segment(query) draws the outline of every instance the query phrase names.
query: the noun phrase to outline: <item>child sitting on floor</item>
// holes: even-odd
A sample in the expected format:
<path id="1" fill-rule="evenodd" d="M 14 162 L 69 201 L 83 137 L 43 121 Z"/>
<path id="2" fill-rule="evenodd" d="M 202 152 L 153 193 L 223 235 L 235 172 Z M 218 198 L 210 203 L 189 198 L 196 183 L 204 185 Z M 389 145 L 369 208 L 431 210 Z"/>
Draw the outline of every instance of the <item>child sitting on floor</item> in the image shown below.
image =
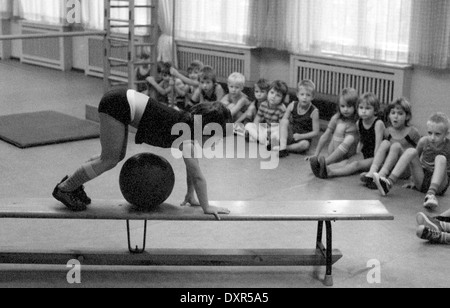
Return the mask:
<path id="1" fill-rule="evenodd" d="M 323 179 L 334 177 L 345 176 L 349 176 L 356 173 L 369 170 L 376 152 L 383 140 L 385 128 L 383 120 L 378 117 L 380 109 L 380 100 L 372 93 L 365 93 L 360 99 L 358 105 L 358 112 L 360 120 L 358 122 L 358 126 L 360 138 L 360 142 L 358 146 L 358 152 L 362 152 L 363 157 L 362 161 L 359 155 L 354 157 L 359 160 L 348 162 L 345 166 L 335 167 L 331 166 L 327 167 L 326 171 L 321 175 Z"/>
<path id="2" fill-rule="evenodd" d="M 166 62 L 158 62 L 158 73 L 162 79 L 162 81 L 158 83 L 153 76 L 148 77 L 147 80 L 153 91 L 149 91 L 154 94 L 149 96 L 150 97 L 175 109 L 179 109 L 177 105 L 184 105 L 184 99 L 185 95 L 184 86 L 183 82 L 178 78 L 173 77 L 171 73 L 172 65 Z"/>
<path id="3" fill-rule="evenodd" d="M 141 63 L 139 65 L 135 70 L 135 77 L 137 82 L 136 86 L 136 90 L 141 93 L 148 95 L 149 91 L 149 85 L 146 79 L 151 76 L 151 67 L 149 63 L 150 59 L 150 54 L 145 52 L 143 52 L 139 58 Z"/>
<path id="4" fill-rule="evenodd" d="M 254 92 L 255 102 L 251 103 L 246 112 L 235 122 L 234 129 L 235 134 L 245 136 L 245 127 L 248 123 L 252 123 L 256 117 L 261 104 L 267 100 L 268 93 L 271 85 L 266 79 L 260 79 L 254 86 Z"/>
<path id="5" fill-rule="evenodd" d="M 320 139 L 314 156 L 306 159 L 310 161 L 311 169 L 316 177 L 323 178 L 326 171 L 326 167 L 331 164 L 340 162 L 351 157 L 356 154 L 357 147 L 359 138 L 356 123 L 358 115 L 356 111 L 359 96 L 356 90 L 352 88 L 345 88 L 342 92 L 339 98 L 338 105 L 338 113 L 332 118 L 326 131 Z M 326 157 L 320 156 L 322 150 L 329 141 L 328 151 L 329 155 Z"/>
<path id="6" fill-rule="evenodd" d="M 378 173 L 374 173 L 374 181 L 382 195 L 386 196 L 407 168 L 411 169 L 413 184 L 407 186 L 410 188 L 414 188 L 427 195 L 425 196 L 424 207 L 429 210 L 433 210 L 437 208 L 439 204 L 436 196 L 441 196 L 445 194 L 450 184 L 449 178 L 450 172 L 450 139 L 448 138 L 449 130 L 449 119 L 444 113 L 435 113 L 429 120 L 427 124 L 428 128 L 428 136 L 422 138 L 419 142 L 417 149 L 411 148 L 405 151 L 399 160 L 391 174 L 387 177 L 382 177 Z"/>
<path id="7" fill-rule="evenodd" d="M 286 83 L 282 81 L 275 81 L 271 86 L 269 91 L 267 100 L 261 104 L 254 122 L 247 124 L 245 128 L 248 133 L 250 140 L 254 140 L 262 144 L 267 146 L 268 150 L 272 150 L 272 144 L 278 144 L 279 140 L 279 124 L 286 111 L 286 107 L 283 103 L 288 93 L 288 87 Z"/>
<path id="8" fill-rule="evenodd" d="M 280 150 L 279 157 L 282 158 L 289 156 L 289 152 L 301 154 L 309 150 L 313 139 L 320 135 L 320 130 L 319 111 L 312 103 L 316 88 L 314 83 L 309 80 L 305 80 L 299 83 L 297 93 L 298 101 L 290 104 L 281 122 Z"/>
<path id="9" fill-rule="evenodd" d="M 410 103 L 405 98 L 401 98 L 391 103 L 388 107 L 386 111 L 388 118 L 388 127 L 385 132 L 385 138 L 376 154 L 369 172 L 361 174 L 361 180 L 368 188 L 377 189 L 377 188 L 373 181 L 373 174 L 378 172 L 381 177 L 385 177 L 389 174 L 404 151 L 410 148 L 416 148 L 421 137 L 419 131 L 413 126 L 409 124 L 412 118 L 412 108 Z M 403 178 L 409 178 L 411 173 L 407 169 L 402 177 Z"/>
<path id="10" fill-rule="evenodd" d="M 200 77 L 202 68 L 203 70 L 204 64 L 200 61 L 196 60 L 191 63 L 187 70 L 187 72 L 189 80 L 193 81 L 193 84 L 189 84 L 185 82 L 186 83 L 185 88 L 186 94 L 185 109 L 188 110 L 194 106 L 194 104 L 192 101 L 192 97 L 197 89 L 198 89 L 200 82 Z"/>
<path id="11" fill-rule="evenodd" d="M 201 70 L 200 83 L 199 88 L 197 88 L 192 97 L 192 103 L 196 104 L 208 102 L 214 103 L 213 102 L 221 101 L 224 96 L 225 96 L 225 92 L 222 87 L 217 81 L 215 70 L 211 66 L 206 66 Z"/>
<path id="12" fill-rule="evenodd" d="M 244 115 L 250 104 L 247 96 L 242 92 L 244 89 L 246 80 L 244 75 L 240 73 L 235 72 L 229 76 L 228 81 L 228 87 L 229 93 L 222 98 L 221 102 L 230 110 L 232 117 L 234 123 Z"/>

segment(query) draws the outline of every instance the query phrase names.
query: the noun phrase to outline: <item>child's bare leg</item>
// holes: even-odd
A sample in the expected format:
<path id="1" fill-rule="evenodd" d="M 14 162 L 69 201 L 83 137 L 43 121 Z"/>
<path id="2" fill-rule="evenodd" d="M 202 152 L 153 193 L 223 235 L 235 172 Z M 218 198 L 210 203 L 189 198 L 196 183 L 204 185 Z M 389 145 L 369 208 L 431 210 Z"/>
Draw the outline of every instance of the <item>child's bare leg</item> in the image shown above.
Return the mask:
<path id="1" fill-rule="evenodd" d="M 252 140 L 258 140 L 258 128 L 256 124 L 252 123 L 248 123 L 245 127 L 245 129 L 249 134 L 250 137 L 254 139 Z"/>
<path id="2" fill-rule="evenodd" d="M 418 189 L 422 186 L 424 178 L 424 174 L 417 150 L 415 149 L 407 149 L 404 153 L 400 158 L 394 169 L 389 177 L 391 184 L 395 184 L 404 172 L 409 168 L 410 168 L 414 184 Z"/>
<path id="3" fill-rule="evenodd" d="M 289 131 L 289 127 L 290 123 L 289 120 L 282 120 L 280 123 L 280 150 L 286 150 L 288 147 L 287 142 L 288 144 Z"/>
<path id="4" fill-rule="evenodd" d="M 269 129 L 270 131 L 270 135 L 267 137 L 271 139 L 269 140 L 268 141 L 273 148 L 280 147 L 280 131 L 281 129 L 279 124 L 274 124 L 276 125 L 272 125 Z"/>
<path id="5" fill-rule="evenodd" d="M 379 173 L 379 175 L 383 177 L 387 177 L 396 165 L 398 161 L 402 155 L 404 151 L 403 152 L 403 147 L 398 143 L 394 143 L 390 148 L 389 153 L 386 158 L 384 164 Z"/>
<path id="6" fill-rule="evenodd" d="M 334 169 L 335 168 L 328 168 L 328 176 L 331 177 L 341 177 L 348 176 L 361 172 L 368 171 L 373 161 L 373 159 L 365 159 L 367 160 L 357 161 L 353 162 L 342 167 Z"/>
<path id="7" fill-rule="evenodd" d="M 445 156 L 440 155 L 436 157 L 435 162 L 435 169 L 433 173 L 432 181 L 427 193 L 427 196 L 431 196 L 429 195 L 435 196 L 439 194 L 442 194 L 445 189 L 446 187 L 447 189 L 449 179 L 447 175 L 447 160 Z"/>
<path id="8" fill-rule="evenodd" d="M 288 146 L 287 145 L 287 150 L 290 152 L 300 154 L 304 153 L 309 150 L 311 146 L 310 142 L 306 140 L 303 140 L 299 142 Z"/>
<path id="9" fill-rule="evenodd" d="M 108 115 L 100 113 L 100 140 L 102 148 L 102 152 L 101 156 L 84 165 L 65 181 L 58 186 L 63 191 L 71 192 L 74 191 L 87 182 L 114 168 L 119 162 L 125 158 L 128 136 L 128 130 L 125 125 Z"/>
<path id="10" fill-rule="evenodd" d="M 347 136 L 337 149 L 336 149 L 325 159 L 326 165 L 328 165 L 342 161 L 348 153 L 352 145 L 355 141 L 355 137 L 353 136 Z"/>
<path id="11" fill-rule="evenodd" d="M 258 135 L 257 139 L 259 143 L 263 145 L 267 145 L 268 141 L 269 132 L 269 128 L 266 125 L 262 124 L 264 125 L 260 125 L 258 129 Z"/>
<path id="12" fill-rule="evenodd" d="M 373 177 L 373 173 L 378 172 L 383 165 L 388 153 L 391 146 L 391 144 L 389 141 L 385 140 L 381 144 L 379 149 L 375 155 L 372 165 L 367 175 L 365 176 L 369 177 Z"/>

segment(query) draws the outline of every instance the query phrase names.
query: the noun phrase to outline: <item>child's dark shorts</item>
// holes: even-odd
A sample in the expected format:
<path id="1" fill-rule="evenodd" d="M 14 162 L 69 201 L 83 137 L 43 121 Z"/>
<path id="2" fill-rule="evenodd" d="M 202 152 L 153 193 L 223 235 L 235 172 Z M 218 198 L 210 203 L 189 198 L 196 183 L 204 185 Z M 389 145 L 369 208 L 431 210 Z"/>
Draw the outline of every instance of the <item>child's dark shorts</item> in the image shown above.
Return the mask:
<path id="1" fill-rule="evenodd" d="M 289 124 L 288 133 L 287 145 L 291 145 L 299 142 L 295 141 L 294 134 L 300 133 L 301 134 L 300 132 L 295 132 L 293 126 Z M 309 139 L 310 140 L 304 140 L 302 141 L 307 141 L 311 145 L 313 140 Z"/>
<path id="2" fill-rule="evenodd" d="M 108 92 L 104 95 L 99 105 L 98 112 L 101 113 L 106 114 L 112 117 L 125 125 L 129 125 L 131 122 L 131 110 L 130 105 L 128 101 L 127 94 L 128 89 L 116 89 Z"/>
<path id="3" fill-rule="evenodd" d="M 424 178 L 423 182 L 422 187 L 420 190 L 420 192 L 427 194 L 432 183 L 433 174 L 434 173 L 426 169 L 424 169 Z M 443 196 L 447 191 L 450 186 L 450 181 L 448 175 L 446 175 L 445 178 L 444 182 L 439 189 L 438 193 L 437 191 L 437 196 Z"/>

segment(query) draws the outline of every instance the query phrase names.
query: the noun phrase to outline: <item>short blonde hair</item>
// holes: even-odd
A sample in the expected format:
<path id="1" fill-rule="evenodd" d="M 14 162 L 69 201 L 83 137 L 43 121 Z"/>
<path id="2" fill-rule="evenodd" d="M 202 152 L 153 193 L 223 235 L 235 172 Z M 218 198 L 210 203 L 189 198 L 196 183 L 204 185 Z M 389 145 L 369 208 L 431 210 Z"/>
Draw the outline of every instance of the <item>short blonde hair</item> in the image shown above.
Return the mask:
<path id="1" fill-rule="evenodd" d="M 449 131 L 450 127 L 450 121 L 447 115 L 441 112 L 437 112 L 430 117 L 429 122 L 435 123 L 438 124 L 443 124 L 446 129 L 447 133 Z"/>
<path id="2" fill-rule="evenodd" d="M 239 85 L 243 87 L 245 86 L 246 80 L 245 76 L 243 74 L 236 72 L 234 73 L 233 73 L 229 76 L 228 81 L 230 83 L 234 83 Z"/>
<path id="3" fill-rule="evenodd" d="M 314 82 L 310 80 L 302 80 L 298 85 L 298 86 L 297 90 L 300 90 L 300 88 L 305 88 L 309 90 L 314 94 L 315 94 L 316 90 L 316 86 Z"/>

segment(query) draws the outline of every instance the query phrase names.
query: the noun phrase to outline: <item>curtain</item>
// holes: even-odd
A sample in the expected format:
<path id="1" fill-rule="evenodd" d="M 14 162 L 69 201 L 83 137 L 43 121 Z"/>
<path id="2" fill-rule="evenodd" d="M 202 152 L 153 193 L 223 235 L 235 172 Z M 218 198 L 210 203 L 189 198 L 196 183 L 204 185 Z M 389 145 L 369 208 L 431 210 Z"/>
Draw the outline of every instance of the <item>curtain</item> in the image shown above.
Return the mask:
<path id="1" fill-rule="evenodd" d="M 157 61 L 170 62 L 176 67 L 178 67 L 178 64 L 176 52 L 174 54 L 174 49 L 177 46 L 173 46 L 174 42 L 173 33 L 173 15 L 174 5 L 178 6 L 180 2 L 183 2 L 187 0 L 180 1 L 172 0 L 159 0 L 158 22 L 160 27 L 161 33 L 160 37 L 158 41 L 158 52 Z"/>
<path id="2" fill-rule="evenodd" d="M 102 30 L 104 29 L 104 0 L 80 0 L 82 9 L 82 26 L 87 29 Z M 135 24 L 148 24 L 151 20 L 151 15 L 148 9 L 141 8 L 137 8 L 135 11 Z M 111 17 L 121 19 L 128 19 L 128 9 L 127 8 L 123 9 L 111 9 Z M 144 35 L 148 33 L 148 31 L 141 28 L 136 28 L 135 34 L 140 35 Z M 135 0 L 135 5 L 144 5 L 150 2 L 146 0 Z M 121 33 L 128 33 L 128 28 L 119 28 L 114 30 L 115 31 Z"/>
<path id="3" fill-rule="evenodd" d="M 0 18 L 5 19 L 11 18 L 13 15 L 13 1 L 11 0 L 0 0 Z"/>
<path id="4" fill-rule="evenodd" d="M 275 48 L 289 51 L 293 53 L 328 54 L 400 63 L 406 63 L 408 59 L 408 49 L 411 14 L 411 0 L 279 0 L 275 1 L 265 0 L 253 0 L 251 13 L 250 40 L 263 47 Z M 266 15 L 261 16 L 261 12 Z"/>
<path id="5" fill-rule="evenodd" d="M 16 0 L 18 6 L 18 16 L 27 20 L 31 21 L 47 23 L 54 24 L 66 24 L 66 10 L 65 1 L 61 0 Z"/>
<path id="6" fill-rule="evenodd" d="M 212 41 L 224 43 L 241 44 L 247 43 L 248 35 L 248 29 L 250 0 L 180 0 L 175 2 L 177 3 L 177 20 L 175 21 L 177 38 L 199 41 Z"/>
<path id="7" fill-rule="evenodd" d="M 422 1 L 424 0 L 413 0 L 412 21 L 411 31 L 410 52 L 409 60 L 413 64 L 439 69 L 446 69 L 450 68 L 450 1 L 444 0 Z"/>

